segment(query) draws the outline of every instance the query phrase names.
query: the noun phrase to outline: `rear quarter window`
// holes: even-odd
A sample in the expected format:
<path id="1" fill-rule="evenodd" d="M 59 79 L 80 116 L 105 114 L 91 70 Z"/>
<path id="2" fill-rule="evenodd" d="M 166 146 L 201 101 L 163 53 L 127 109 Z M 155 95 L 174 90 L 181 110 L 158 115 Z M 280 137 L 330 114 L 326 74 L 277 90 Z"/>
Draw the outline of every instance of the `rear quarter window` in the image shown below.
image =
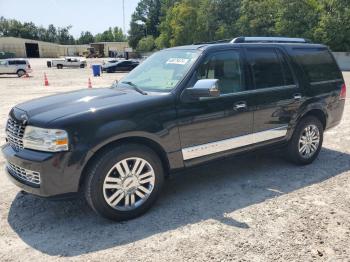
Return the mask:
<path id="1" fill-rule="evenodd" d="M 24 60 L 10 60 L 9 63 L 9 65 L 26 65 L 26 61 Z"/>
<path id="2" fill-rule="evenodd" d="M 313 48 L 315 49 L 307 48 L 298 48 L 294 50 L 294 56 L 298 64 L 302 67 L 308 78 L 310 82 L 317 82 L 334 80 L 342 78 L 341 73 L 335 61 L 329 51 L 325 48 Z"/>

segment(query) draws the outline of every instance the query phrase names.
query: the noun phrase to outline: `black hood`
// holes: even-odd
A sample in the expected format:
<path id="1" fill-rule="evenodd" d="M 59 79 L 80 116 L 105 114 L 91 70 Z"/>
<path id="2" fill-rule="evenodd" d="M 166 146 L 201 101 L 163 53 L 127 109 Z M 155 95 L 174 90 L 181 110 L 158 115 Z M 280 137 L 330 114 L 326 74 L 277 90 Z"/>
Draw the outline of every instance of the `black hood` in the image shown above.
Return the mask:
<path id="1" fill-rule="evenodd" d="M 110 88 L 100 88 L 96 89 L 87 89 L 54 95 L 28 101 L 17 105 L 13 111 L 18 110 L 22 116 L 24 111 L 29 124 L 34 123 L 48 123 L 56 119 L 74 114 L 87 112 L 104 108 L 119 106 L 126 104 L 136 103 L 142 101 L 150 99 L 153 96 L 143 95 L 133 90 Z M 13 112 L 14 115 L 18 115 L 18 113 Z"/>

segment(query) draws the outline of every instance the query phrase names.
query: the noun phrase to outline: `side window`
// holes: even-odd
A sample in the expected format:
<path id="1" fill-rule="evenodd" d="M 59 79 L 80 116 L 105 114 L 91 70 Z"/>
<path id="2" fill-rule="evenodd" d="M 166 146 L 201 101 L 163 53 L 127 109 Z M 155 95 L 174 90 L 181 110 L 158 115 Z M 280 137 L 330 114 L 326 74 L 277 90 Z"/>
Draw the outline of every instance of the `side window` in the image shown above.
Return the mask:
<path id="1" fill-rule="evenodd" d="M 209 56 L 199 67 L 196 73 L 197 80 L 202 79 L 219 79 L 219 89 L 221 94 L 228 94 L 243 91 L 245 90 L 243 82 L 243 78 L 241 62 L 240 57 L 240 52 L 235 50 L 228 51 L 219 52 Z"/>
<path id="2" fill-rule="evenodd" d="M 334 60 L 328 50 L 324 48 L 296 48 L 294 50 L 295 54 L 295 58 L 301 66 L 308 77 L 310 82 L 318 82 L 322 81 L 335 80 L 341 78 L 341 74 Z"/>
<path id="3" fill-rule="evenodd" d="M 10 65 L 15 65 L 16 63 L 17 62 L 13 60 L 9 60 L 8 63 Z"/>
<path id="4" fill-rule="evenodd" d="M 284 86 L 285 84 L 282 66 L 279 58 L 276 52 L 273 48 L 247 48 L 247 59 L 252 71 L 253 79 L 256 89 L 268 88 L 273 87 Z"/>
<path id="5" fill-rule="evenodd" d="M 278 50 L 278 55 L 280 59 L 282 66 L 285 83 L 285 85 L 295 85 L 295 80 L 294 80 L 292 72 L 290 66 L 287 61 L 285 56 Z"/>
<path id="6" fill-rule="evenodd" d="M 0 61 L 0 65 L 4 66 L 5 65 L 7 64 L 6 61 Z"/>

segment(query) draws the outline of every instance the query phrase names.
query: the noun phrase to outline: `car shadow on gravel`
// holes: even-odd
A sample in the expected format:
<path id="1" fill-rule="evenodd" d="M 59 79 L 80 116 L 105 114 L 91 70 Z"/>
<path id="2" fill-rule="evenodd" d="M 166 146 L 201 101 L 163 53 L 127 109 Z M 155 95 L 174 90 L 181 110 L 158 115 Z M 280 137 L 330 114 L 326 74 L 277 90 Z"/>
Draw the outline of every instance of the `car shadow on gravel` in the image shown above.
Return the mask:
<path id="1" fill-rule="evenodd" d="M 350 169 L 350 155 L 324 148 L 319 157 L 312 165 L 304 166 L 295 166 L 283 160 L 280 152 L 261 153 L 222 160 L 187 170 L 173 176 L 165 183 L 165 187 L 160 199 L 150 211 L 141 217 L 133 220 L 119 223 L 108 221 L 95 215 L 83 200 L 59 201 L 50 201 L 19 193 L 14 200 L 9 211 L 8 220 L 11 227 L 26 244 L 46 254 L 58 256 L 71 257 L 106 249 L 130 243 L 147 238 L 166 231 L 175 230 L 187 225 L 197 223 L 201 221 L 213 219 L 232 227 L 236 227 L 246 230 L 250 226 L 242 221 L 237 221 L 225 215 L 232 212 L 299 189 L 324 181 L 340 174 Z"/>

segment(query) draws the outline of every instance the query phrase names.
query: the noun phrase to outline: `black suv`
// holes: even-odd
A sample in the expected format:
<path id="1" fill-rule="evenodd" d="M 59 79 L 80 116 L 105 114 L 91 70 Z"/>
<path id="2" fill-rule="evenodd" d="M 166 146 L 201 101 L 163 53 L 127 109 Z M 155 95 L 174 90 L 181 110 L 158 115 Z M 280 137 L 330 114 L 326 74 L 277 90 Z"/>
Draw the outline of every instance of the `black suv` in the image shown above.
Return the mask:
<path id="1" fill-rule="evenodd" d="M 343 77 L 329 49 L 323 45 L 308 43 L 304 40 L 279 38 L 238 38 L 229 43 L 192 45 L 172 48 L 155 53 L 112 87 L 103 89 L 88 89 L 50 96 L 19 104 L 11 110 L 6 128 L 7 143 L 1 148 L 7 162 L 6 167 L 9 178 L 26 192 L 45 197 L 69 196 L 73 193 L 83 192 L 90 206 L 99 214 L 109 219 L 122 220 L 135 217 L 143 213 L 154 203 L 162 188 L 164 177 L 172 171 L 230 155 L 272 145 L 284 146 L 286 154 L 296 164 L 308 164 L 315 160 L 321 148 L 324 131 L 340 123 L 343 113 L 346 91 Z"/>

